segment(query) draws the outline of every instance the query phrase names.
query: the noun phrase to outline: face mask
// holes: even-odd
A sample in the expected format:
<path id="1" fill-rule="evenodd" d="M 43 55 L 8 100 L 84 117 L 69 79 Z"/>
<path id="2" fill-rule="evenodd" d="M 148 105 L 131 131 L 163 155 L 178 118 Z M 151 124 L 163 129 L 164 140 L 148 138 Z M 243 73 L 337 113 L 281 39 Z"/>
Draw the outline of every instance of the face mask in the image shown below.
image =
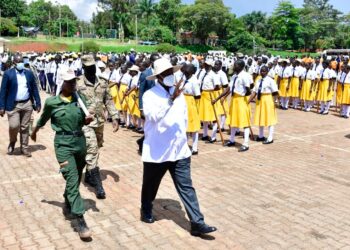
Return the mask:
<path id="1" fill-rule="evenodd" d="M 163 84 L 166 86 L 170 87 L 174 86 L 175 81 L 173 73 L 172 75 L 170 75 L 164 78 L 163 80 Z"/>
<path id="2" fill-rule="evenodd" d="M 16 65 L 16 69 L 19 71 L 23 71 L 24 69 L 24 63 L 17 63 Z"/>

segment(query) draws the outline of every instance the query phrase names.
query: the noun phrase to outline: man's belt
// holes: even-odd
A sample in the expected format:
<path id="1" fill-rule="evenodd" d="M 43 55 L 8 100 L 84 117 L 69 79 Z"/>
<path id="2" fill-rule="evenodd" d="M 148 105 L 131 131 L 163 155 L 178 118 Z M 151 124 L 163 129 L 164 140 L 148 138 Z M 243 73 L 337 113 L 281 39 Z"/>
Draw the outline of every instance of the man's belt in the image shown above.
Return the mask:
<path id="1" fill-rule="evenodd" d="M 81 131 L 62 131 L 60 132 L 56 132 L 56 135 L 66 136 L 70 136 L 79 137 L 83 136 L 85 134 Z"/>
<path id="2" fill-rule="evenodd" d="M 15 101 L 15 104 L 21 103 L 25 103 L 29 101 L 31 99 L 29 98 L 25 100 Z"/>

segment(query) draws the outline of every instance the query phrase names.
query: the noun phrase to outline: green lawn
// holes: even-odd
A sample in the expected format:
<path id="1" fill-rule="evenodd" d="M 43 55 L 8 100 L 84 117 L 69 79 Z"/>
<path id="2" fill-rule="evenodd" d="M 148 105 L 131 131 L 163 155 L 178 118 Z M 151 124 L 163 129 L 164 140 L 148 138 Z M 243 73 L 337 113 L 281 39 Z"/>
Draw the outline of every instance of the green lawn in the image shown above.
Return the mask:
<path id="1" fill-rule="evenodd" d="M 152 45 L 138 45 L 135 41 L 131 41 L 127 43 L 121 43 L 117 40 L 111 39 L 92 39 L 70 38 L 58 38 L 54 39 L 38 38 L 28 38 L 22 37 L 20 38 L 6 38 L 11 40 L 11 43 L 18 44 L 26 43 L 31 42 L 42 42 L 52 44 L 62 44 L 66 45 L 69 51 L 73 51 L 78 52 L 80 49 L 80 47 L 83 42 L 92 41 L 96 42 L 100 47 L 100 51 L 105 52 L 115 52 L 120 53 L 129 51 L 133 47 L 136 51 L 141 52 L 149 53 L 156 52 L 158 46 Z M 194 53 L 205 53 L 209 50 L 216 49 L 209 46 L 197 45 L 190 45 L 184 46 L 176 45 L 176 53 L 183 53 L 187 51 L 190 51 Z M 286 51 L 277 51 L 269 49 L 268 52 L 275 56 L 290 57 L 295 55 L 300 56 L 308 54 L 308 53 L 302 53 Z M 317 53 L 309 53 L 312 56 L 317 56 Z"/>
<path id="2" fill-rule="evenodd" d="M 152 52 L 156 52 L 158 46 L 154 45 L 138 45 L 135 41 L 131 41 L 127 43 L 120 43 L 119 41 L 110 39 L 92 39 L 70 38 L 59 38 L 55 39 L 37 38 L 36 39 L 30 38 L 24 38 L 9 38 L 13 44 L 19 44 L 31 42 L 42 42 L 52 44 L 63 44 L 67 45 L 69 51 L 73 51 L 78 52 L 82 43 L 84 42 L 93 41 L 99 45 L 102 52 L 109 52 L 111 51 L 119 53 L 128 51 L 132 48 L 139 52 L 146 52 L 150 53 Z M 187 51 L 191 51 L 195 53 L 205 53 L 213 48 L 206 46 L 198 45 L 194 45 L 182 46 L 176 45 L 176 53 L 183 53 Z"/>
<path id="3" fill-rule="evenodd" d="M 269 48 L 268 52 L 275 56 L 280 56 L 284 58 L 288 56 L 288 57 L 292 57 L 296 56 L 300 57 L 304 55 L 308 55 L 308 54 L 313 57 L 320 55 L 317 53 L 304 53 L 296 52 L 284 51 L 270 50 Z"/>

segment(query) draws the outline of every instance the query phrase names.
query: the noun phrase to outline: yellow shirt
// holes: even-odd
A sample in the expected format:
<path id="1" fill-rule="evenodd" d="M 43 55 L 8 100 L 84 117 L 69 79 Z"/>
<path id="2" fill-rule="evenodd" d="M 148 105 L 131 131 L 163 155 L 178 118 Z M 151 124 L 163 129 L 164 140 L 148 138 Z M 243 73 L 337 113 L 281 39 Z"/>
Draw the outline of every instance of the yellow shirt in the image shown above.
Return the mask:
<path id="1" fill-rule="evenodd" d="M 72 96 L 66 97 L 62 95 L 60 95 L 61 99 L 66 102 L 70 103 L 72 100 Z"/>

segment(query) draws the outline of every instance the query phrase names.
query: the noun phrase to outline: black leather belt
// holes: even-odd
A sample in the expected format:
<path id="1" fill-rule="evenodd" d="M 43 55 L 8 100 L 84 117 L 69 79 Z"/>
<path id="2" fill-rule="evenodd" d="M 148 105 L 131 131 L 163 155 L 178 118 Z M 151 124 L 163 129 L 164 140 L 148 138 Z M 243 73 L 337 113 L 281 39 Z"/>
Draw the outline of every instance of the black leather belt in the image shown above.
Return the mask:
<path id="1" fill-rule="evenodd" d="M 29 101 L 30 99 L 29 98 L 25 100 L 15 101 L 15 104 L 21 103 L 25 103 Z"/>
<path id="2" fill-rule="evenodd" d="M 64 131 L 60 132 L 56 132 L 56 135 L 69 136 L 80 137 L 84 135 L 85 134 L 81 131 Z"/>

